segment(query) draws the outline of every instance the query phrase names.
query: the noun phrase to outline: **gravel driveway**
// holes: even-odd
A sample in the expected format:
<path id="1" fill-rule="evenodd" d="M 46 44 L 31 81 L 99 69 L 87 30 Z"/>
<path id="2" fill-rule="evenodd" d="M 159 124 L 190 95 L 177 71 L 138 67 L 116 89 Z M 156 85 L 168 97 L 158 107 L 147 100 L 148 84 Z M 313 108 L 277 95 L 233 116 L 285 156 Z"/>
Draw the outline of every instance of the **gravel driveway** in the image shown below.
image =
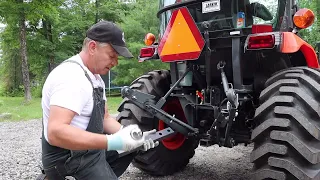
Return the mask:
<path id="1" fill-rule="evenodd" d="M 249 155 L 253 146 L 245 147 L 241 145 L 231 149 L 227 148 L 220 148 L 216 145 L 207 148 L 203 147 L 197 148 L 195 156 L 191 159 L 190 163 L 185 170 L 172 176 L 162 177 L 151 177 L 130 165 L 130 167 L 120 179 L 121 180 L 136 179 L 159 180 L 170 180 L 176 179 L 193 180 L 197 179 L 206 180 L 240 180 L 249 179 L 249 173 L 252 165 L 249 161 Z M 31 121 L 17 122 L 0 122 L 0 180 L 10 180 L 33 179 L 36 177 L 39 172 L 38 165 L 40 163 L 41 151 L 40 141 L 41 133 L 41 120 L 29 120 Z"/>

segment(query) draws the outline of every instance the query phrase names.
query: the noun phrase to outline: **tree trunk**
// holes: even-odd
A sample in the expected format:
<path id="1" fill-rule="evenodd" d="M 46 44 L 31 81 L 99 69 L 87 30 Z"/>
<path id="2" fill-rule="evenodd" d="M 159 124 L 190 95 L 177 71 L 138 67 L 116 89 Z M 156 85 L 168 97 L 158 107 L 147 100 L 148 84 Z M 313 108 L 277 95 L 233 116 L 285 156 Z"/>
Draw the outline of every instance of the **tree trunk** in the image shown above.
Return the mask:
<path id="1" fill-rule="evenodd" d="M 30 84 L 29 73 L 27 55 L 26 34 L 25 15 L 25 14 L 23 9 L 21 9 L 19 22 L 20 34 L 20 38 L 19 36 L 20 42 L 20 54 L 22 62 L 21 64 L 22 66 L 22 73 L 24 89 L 25 99 L 26 102 L 30 102 L 32 98 L 31 93 Z M 23 0 L 19 0 L 19 3 L 23 3 Z"/>
<path id="2" fill-rule="evenodd" d="M 54 50 L 50 52 L 49 53 L 49 57 L 50 67 L 49 71 L 50 69 L 50 72 L 54 69 L 55 65 L 55 63 Z M 52 25 L 51 22 L 48 22 L 48 32 L 47 30 L 48 34 L 48 39 L 51 43 L 52 45 L 54 44 L 53 41 L 52 29 Z"/>
<path id="3" fill-rule="evenodd" d="M 53 46 L 53 40 L 52 29 L 52 25 L 50 21 L 42 20 L 44 32 L 45 39 L 51 42 Z M 49 52 L 48 53 L 48 73 L 49 73 L 54 69 L 55 65 L 55 58 L 53 52 L 55 51 L 51 51 Z"/>
<path id="4" fill-rule="evenodd" d="M 99 11 L 98 13 L 99 9 L 98 11 L 99 5 L 99 4 L 98 0 L 96 0 L 95 3 L 96 12 L 95 17 L 95 23 L 97 23 L 99 19 Z"/>

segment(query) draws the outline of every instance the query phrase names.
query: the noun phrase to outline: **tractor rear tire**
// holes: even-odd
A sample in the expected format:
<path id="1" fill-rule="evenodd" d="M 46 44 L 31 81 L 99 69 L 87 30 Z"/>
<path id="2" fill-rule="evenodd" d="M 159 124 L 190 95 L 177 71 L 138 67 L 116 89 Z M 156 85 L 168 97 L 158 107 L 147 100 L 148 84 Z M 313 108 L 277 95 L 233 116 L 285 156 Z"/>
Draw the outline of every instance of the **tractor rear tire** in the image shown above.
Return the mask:
<path id="1" fill-rule="evenodd" d="M 45 174 L 39 174 L 36 178 L 36 180 L 48 180 Z"/>
<path id="2" fill-rule="evenodd" d="M 266 87 L 261 93 L 259 98 L 260 102 L 260 106 L 256 110 L 254 120 L 257 125 L 253 131 L 251 138 L 254 143 L 254 148 L 250 156 L 250 161 L 254 163 L 253 172 L 253 179 L 266 179 L 311 180 L 320 179 L 320 71 L 306 67 L 296 67 L 280 71 L 266 81 Z"/>
<path id="3" fill-rule="evenodd" d="M 178 134 L 163 140 L 159 142 L 159 146 L 146 152 L 140 152 L 133 160 L 132 164 L 139 169 L 151 175 L 160 176 L 170 175 L 183 169 L 188 164 L 190 159 L 194 156 L 195 148 L 199 145 L 195 139 L 191 138 L 186 139 L 183 135 L 178 133 Z M 122 125 L 137 124 L 144 131 L 155 129 L 160 130 L 164 128 L 167 125 L 155 117 L 153 117 L 146 112 L 130 102 L 125 97 L 118 110 L 120 112 L 117 119 Z M 170 87 L 171 80 L 169 71 L 164 70 L 153 71 L 136 79 L 130 86 L 133 89 L 156 96 L 156 101 L 163 97 Z M 169 97 L 163 109 L 165 111 L 170 114 L 176 114 L 176 118 L 185 120 L 186 119 L 178 99 Z M 169 105 L 171 106 L 165 109 Z"/>

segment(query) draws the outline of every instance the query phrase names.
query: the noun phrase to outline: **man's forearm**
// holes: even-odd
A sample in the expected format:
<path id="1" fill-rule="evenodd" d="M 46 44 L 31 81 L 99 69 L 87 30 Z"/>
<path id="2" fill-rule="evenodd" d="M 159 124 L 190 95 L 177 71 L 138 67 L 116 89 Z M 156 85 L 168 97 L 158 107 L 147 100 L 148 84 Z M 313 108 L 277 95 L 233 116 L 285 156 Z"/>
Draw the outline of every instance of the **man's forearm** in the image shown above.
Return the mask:
<path id="1" fill-rule="evenodd" d="M 74 150 L 100 149 L 107 149 L 107 139 L 105 135 L 97 134 L 82 130 L 72 126 L 65 124 L 62 124 L 58 125 L 52 126 L 56 128 L 48 128 L 48 135 L 49 143 L 52 145 L 67 149 Z"/>
<path id="2" fill-rule="evenodd" d="M 104 122 L 104 129 L 105 133 L 112 134 L 113 134 L 119 131 L 121 127 L 121 124 L 113 117 L 109 114 L 106 117 L 105 115 Z"/>

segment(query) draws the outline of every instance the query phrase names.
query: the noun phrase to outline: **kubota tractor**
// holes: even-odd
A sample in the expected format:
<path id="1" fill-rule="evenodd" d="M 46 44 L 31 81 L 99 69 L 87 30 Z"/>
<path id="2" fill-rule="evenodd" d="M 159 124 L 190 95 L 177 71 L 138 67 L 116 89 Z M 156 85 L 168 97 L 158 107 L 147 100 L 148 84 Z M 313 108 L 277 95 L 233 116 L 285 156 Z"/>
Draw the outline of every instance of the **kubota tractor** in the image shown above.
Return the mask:
<path id="1" fill-rule="evenodd" d="M 132 163 L 140 169 L 152 175 L 170 175 L 184 168 L 195 154 L 195 150 L 199 145 L 204 146 L 217 145 L 231 148 L 239 144 L 255 144 L 249 160 L 254 164 L 252 175 L 252 179 L 320 179 L 320 75 L 318 59 L 313 47 L 299 37 L 298 31 L 309 27 L 315 21 L 314 13 L 308 9 L 300 9 L 294 0 L 160 0 L 160 8 L 157 14 L 160 20 L 160 33 L 158 42 L 153 34 L 147 34 L 145 41 L 147 46 L 141 49 L 139 60 L 159 59 L 165 63 L 170 63 L 170 70 L 156 70 L 143 75 L 132 82 L 131 86 L 121 89 L 124 99 L 119 108 L 118 120 L 124 125 L 137 124 L 144 130 L 171 128 L 175 133 L 159 141 L 160 145 L 154 149 L 139 153 Z"/>

